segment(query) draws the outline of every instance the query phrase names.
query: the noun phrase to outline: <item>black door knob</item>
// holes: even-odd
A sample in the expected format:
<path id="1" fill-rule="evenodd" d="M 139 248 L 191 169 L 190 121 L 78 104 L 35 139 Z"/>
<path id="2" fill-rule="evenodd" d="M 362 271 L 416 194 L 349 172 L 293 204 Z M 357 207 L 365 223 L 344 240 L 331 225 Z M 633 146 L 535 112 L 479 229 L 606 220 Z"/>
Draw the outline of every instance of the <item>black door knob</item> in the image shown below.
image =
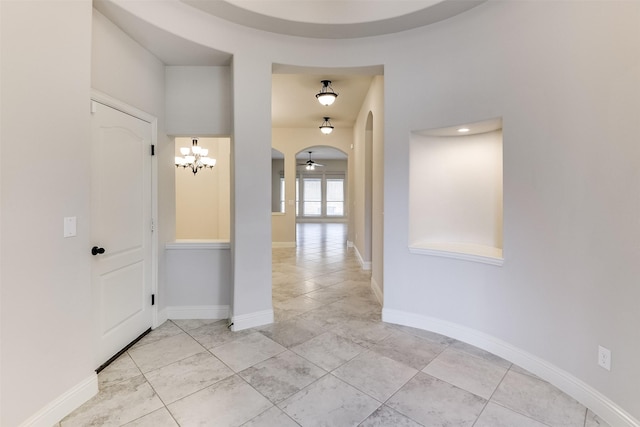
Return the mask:
<path id="1" fill-rule="evenodd" d="M 102 254 L 106 251 L 104 250 L 106 249 L 95 246 L 91 249 L 92 256 L 93 254 L 94 256 L 100 254 Z"/>

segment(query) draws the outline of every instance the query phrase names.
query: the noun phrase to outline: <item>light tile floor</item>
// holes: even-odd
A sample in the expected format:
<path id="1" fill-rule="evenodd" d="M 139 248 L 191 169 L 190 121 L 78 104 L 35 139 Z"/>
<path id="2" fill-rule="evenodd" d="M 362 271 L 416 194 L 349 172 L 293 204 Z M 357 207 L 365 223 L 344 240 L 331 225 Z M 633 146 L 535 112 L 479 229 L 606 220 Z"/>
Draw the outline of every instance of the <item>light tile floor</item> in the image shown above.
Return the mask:
<path id="1" fill-rule="evenodd" d="M 199 320 L 168 321 L 143 339 L 99 375 L 100 393 L 60 422 L 59 426 L 244 426 L 261 427 L 316 426 L 470 426 L 481 427 L 606 426 L 604 422 L 589 410 L 553 386 L 503 359 L 447 337 L 424 331 L 381 322 L 381 307 L 370 290 L 370 273 L 361 270 L 352 249 L 346 249 L 346 227 L 342 224 L 307 224 L 298 226 L 298 248 L 273 250 L 273 300 L 276 324 L 234 333 L 228 329 L 225 321 Z"/>

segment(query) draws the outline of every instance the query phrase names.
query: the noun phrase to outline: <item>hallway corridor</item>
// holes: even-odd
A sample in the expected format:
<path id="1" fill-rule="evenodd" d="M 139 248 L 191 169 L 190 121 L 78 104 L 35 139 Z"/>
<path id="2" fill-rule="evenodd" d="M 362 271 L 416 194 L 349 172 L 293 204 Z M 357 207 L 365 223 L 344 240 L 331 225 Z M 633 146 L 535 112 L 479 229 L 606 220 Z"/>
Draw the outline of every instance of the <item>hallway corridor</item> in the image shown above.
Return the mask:
<path id="1" fill-rule="evenodd" d="M 429 332 L 381 322 L 381 307 L 370 289 L 370 273 L 361 270 L 352 248 L 346 248 L 346 224 L 298 224 L 298 248 L 273 249 L 273 303 L 276 322 L 271 325 L 233 333 L 228 329 L 226 320 L 169 320 L 144 338 L 99 375 L 100 393 L 61 422 L 59 426 L 245 426 L 250 427 L 329 426 L 384 426 L 395 427 L 428 426 L 520 427 L 569 426 L 584 427 L 607 426 L 595 414 L 551 385 L 503 359 L 453 339 Z"/>

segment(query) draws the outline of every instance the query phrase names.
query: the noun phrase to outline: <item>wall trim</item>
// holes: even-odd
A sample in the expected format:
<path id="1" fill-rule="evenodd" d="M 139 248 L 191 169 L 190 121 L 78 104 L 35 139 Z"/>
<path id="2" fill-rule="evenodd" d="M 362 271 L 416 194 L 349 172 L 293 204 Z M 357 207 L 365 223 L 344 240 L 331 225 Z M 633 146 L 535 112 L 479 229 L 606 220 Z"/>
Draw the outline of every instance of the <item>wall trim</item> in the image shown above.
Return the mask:
<path id="1" fill-rule="evenodd" d="M 65 417 L 98 393 L 98 375 L 94 373 L 71 388 L 52 401 L 36 413 L 23 422 L 19 427 L 50 427 L 56 424 Z"/>
<path id="2" fill-rule="evenodd" d="M 170 306 L 165 308 L 167 318 L 172 320 L 185 319 L 226 319 L 229 317 L 230 309 L 229 305 L 213 305 L 209 306 Z"/>
<path id="3" fill-rule="evenodd" d="M 293 242 L 272 242 L 272 248 L 294 248 L 296 247 L 296 243 L 295 241 Z"/>
<path id="4" fill-rule="evenodd" d="M 362 269 L 367 271 L 372 269 L 372 265 L 371 261 L 364 261 L 364 260 L 359 251 L 357 247 L 357 246 L 354 245 L 355 253 L 357 259 L 360 264 Z"/>
<path id="5" fill-rule="evenodd" d="M 232 322 L 231 331 L 238 331 L 254 327 L 270 324 L 274 322 L 274 313 L 272 309 L 268 309 L 270 310 L 265 310 L 231 317 L 231 324 Z"/>
<path id="6" fill-rule="evenodd" d="M 167 310 L 166 306 L 165 308 L 159 309 L 158 310 L 157 320 L 157 324 L 154 324 L 153 329 L 157 328 L 158 327 L 168 320 Z"/>
<path id="7" fill-rule="evenodd" d="M 231 246 L 229 240 L 190 240 L 184 239 L 186 240 L 177 240 L 174 242 L 170 242 L 165 244 L 165 249 L 170 250 L 192 250 L 215 249 L 219 250 L 230 249 Z"/>
<path id="8" fill-rule="evenodd" d="M 371 277 L 371 288 L 376 298 L 382 307 L 384 305 L 383 303 L 384 299 L 383 295 L 383 291 L 382 289 L 375 279 L 375 278 Z"/>
<path id="9" fill-rule="evenodd" d="M 398 310 L 383 308 L 381 317 L 384 322 L 404 325 L 434 332 L 468 343 L 497 355 L 529 371 L 555 386 L 587 407 L 612 426 L 640 427 L 640 422 L 600 392 L 576 377 L 543 359 L 527 352 L 493 336 L 471 328 L 436 318 Z"/>

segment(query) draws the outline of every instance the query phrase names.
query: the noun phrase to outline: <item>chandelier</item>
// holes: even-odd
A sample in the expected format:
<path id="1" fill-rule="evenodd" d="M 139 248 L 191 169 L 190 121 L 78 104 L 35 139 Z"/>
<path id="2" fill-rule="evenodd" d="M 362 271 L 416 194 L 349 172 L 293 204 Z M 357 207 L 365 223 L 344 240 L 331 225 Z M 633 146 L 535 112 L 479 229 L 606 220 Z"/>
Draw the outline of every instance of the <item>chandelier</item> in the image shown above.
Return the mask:
<path id="1" fill-rule="evenodd" d="M 191 168 L 194 175 L 202 168 L 213 168 L 216 164 L 216 159 L 208 157 L 208 150 L 197 145 L 198 142 L 197 138 L 192 138 L 192 147 L 181 147 L 180 152 L 183 157 L 175 156 L 175 163 L 176 167 Z"/>
<path id="2" fill-rule="evenodd" d="M 315 95 L 317 99 L 322 105 L 327 106 L 332 105 L 336 98 L 337 98 L 338 94 L 334 92 L 333 88 L 331 86 L 331 80 L 321 80 L 322 86 L 320 92 Z"/>

